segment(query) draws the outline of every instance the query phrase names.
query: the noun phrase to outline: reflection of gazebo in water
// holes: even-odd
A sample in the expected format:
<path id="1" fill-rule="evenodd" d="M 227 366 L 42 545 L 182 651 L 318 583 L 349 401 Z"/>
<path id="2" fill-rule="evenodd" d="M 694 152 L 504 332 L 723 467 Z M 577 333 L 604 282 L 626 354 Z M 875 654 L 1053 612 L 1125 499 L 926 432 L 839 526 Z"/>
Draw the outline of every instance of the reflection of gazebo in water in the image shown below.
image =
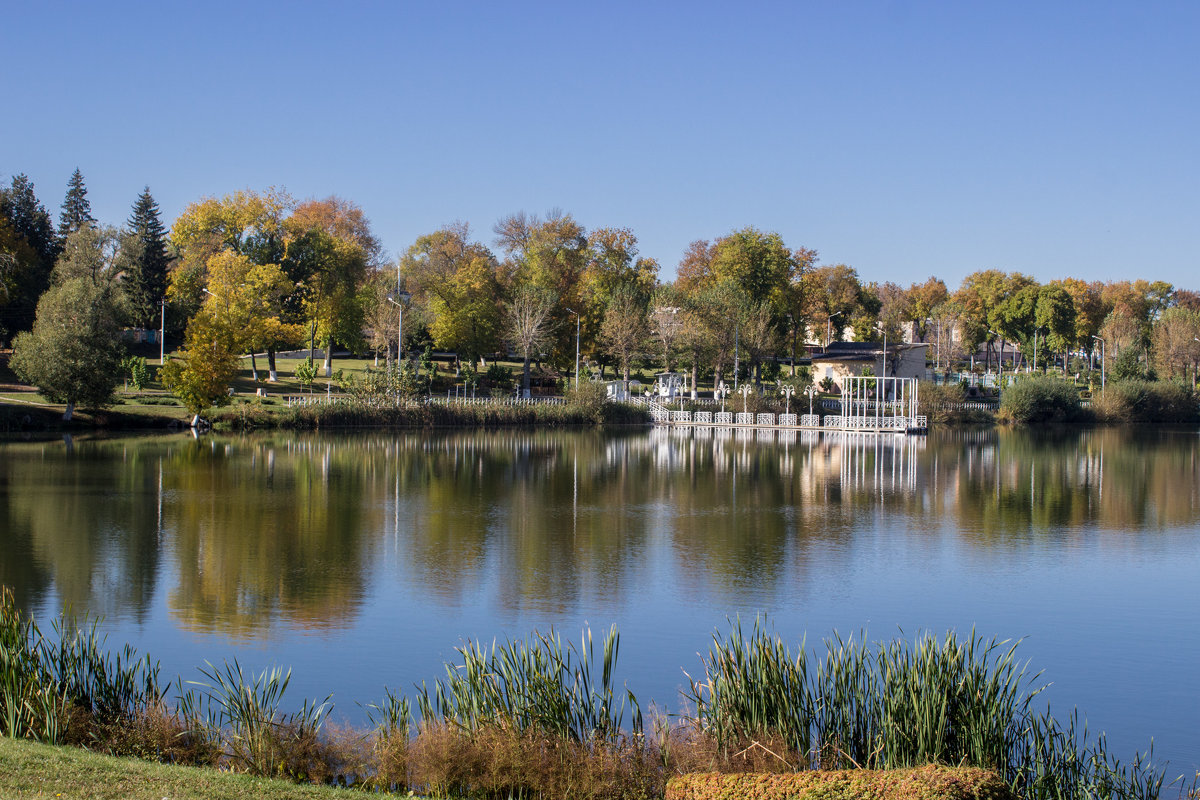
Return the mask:
<path id="1" fill-rule="evenodd" d="M 862 376 L 849 376 L 841 378 L 841 427 L 851 429 L 907 430 L 918 426 L 918 381 L 914 378 Z"/>

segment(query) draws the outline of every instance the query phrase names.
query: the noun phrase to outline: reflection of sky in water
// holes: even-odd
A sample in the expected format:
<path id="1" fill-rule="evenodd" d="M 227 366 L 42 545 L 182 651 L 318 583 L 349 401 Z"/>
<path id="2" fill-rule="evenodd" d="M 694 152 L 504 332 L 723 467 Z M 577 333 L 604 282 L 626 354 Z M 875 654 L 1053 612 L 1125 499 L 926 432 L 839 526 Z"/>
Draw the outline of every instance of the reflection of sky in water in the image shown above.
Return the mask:
<path id="1" fill-rule="evenodd" d="M 1196 436 L 1095 431 L 1054 436 L 998 431 L 906 437 L 764 440 L 722 432 L 604 435 L 500 431 L 463 434 L 79 442 L 69 455 L 61 443 L 0 445 L 0 578 L 42 613 L 64 602 L 107 614 L 113 642 L 129 641 L 163 661 L 164 674 L 195 678 L 194 666 L 236 655 L 246 666 L 292 665 L 294 699 L 334 692 L 341 712 L 354 718 L 388 686 L 401 689 L 437 678 L 465 636 L 487 640 L 555 626 L 567 637 L 616 623 L 621 631 L 621 670 L 639 697 L 676 707 L 678 689 L 725 618 L 767 612 L 786 639 L 820 641 L 834 629 L 883 637 L 951 627 L 1003 638 L 1028 637 L 1020 652 L 1044 673 L 1056 708 L 1077 703 L 1124 755 L 1156 738 L 1156 752 L 1183 769 L 1198 762 L 1200 691 L 1193 677 L 1199 662 L 1200 472 Z"/>

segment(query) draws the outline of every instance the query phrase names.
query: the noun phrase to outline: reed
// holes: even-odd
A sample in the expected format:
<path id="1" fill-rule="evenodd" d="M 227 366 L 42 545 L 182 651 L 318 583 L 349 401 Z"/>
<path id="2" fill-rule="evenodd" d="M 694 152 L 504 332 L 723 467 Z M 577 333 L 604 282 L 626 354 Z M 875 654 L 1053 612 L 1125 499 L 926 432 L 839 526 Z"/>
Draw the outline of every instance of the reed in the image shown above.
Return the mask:
<path id="1" fill-rule="evenodd" d="M 37 739 L 57 745 L 67 737 L 71 719 L 82 716 L 102 724 L 133 718 L 163 699 L 158 683 L 158 666 L 147 657 L 141 658 L 127 645 L 115 655 L 106 650 L 104 637 L 98 633 L 99 620 L 86 616 L 80 621 L 62 614 L 52 622 L 53 637 L 45 637 L 34 620 L 21 615 L 10 588 L 0 588 L 0 734 Z"/>
<path id="2" fill-rule="evenodd" d="M 320 732 L 332 708 L 328 697 L 320 703 L 304 700 L 299 711 L 287 715 L 279 710 L 291 677 L 291 671 L 275 667 L 248 677 L 235 659 L 218 667 L 209 663 L 199 671 L 208 680 L 187 682 L 201 691 L 184 690 L 180 681 L 179 714 L 191 735 L 217 749 L 220 758 L 236 769 L 262 776 L 286 776 L 301 780 L 325 773 L 325 765 L 314 763 L 313 759 L 321 760 Z"/>
<path id="3" fill-rule="evenodd" d="M 736 621 L 727 635 L 716 634 L 704 663 L 704 677 L 691 681 L 688 697 L 696 711 L 690 721 L 702 735 L 711 737 L 724 763 L 761 742 L 779 743 L 785 751 L 778 757 L 795 769 L 898 769 L 935 763 L 994 769 L 1024 798 L 1158 797 L 1165 771 L 1152 765 L 1149 752 L 1123 764 L 1110 754 L 1103 736 L 1090 743 L 1075 711 L 1063 726 L 1046 710 L 1037 712 L 1032 705 L 1043 688 L 1016 655 L 1017 644 L 949 633 L 940 640 L 927 634 L 914 640 L 868 644 L 865 636 L 828 639 L 818 663 L 803 642 L 794 653 L 757 618 L 748 637 Z"/>
<path id="4" fill-rule="evenodd" d="M 527 639 L 485 646 L 471 642 L 457 649 L 463 663 L 447 666 L 446 677 L 435 682 L 432 691 L 423 684 L 417 698 L 423 722 L 440 721 L 470 733 L 488 727 L 543 734 L 563 740 L 586 744 L 613 741 L 621 737 L 625 711 L 629 706 L 633 735 L 642 736 L 642 715 L 636 697 L 628 690 L 620 697 L 616 689 L 615 672 L 620 637 L 614 626 L 604 636 L 598 677 L 592 632 L 586 628 L 578 647 L 573 643 L 565 645 L 559 635 L 534 633 Z"/>

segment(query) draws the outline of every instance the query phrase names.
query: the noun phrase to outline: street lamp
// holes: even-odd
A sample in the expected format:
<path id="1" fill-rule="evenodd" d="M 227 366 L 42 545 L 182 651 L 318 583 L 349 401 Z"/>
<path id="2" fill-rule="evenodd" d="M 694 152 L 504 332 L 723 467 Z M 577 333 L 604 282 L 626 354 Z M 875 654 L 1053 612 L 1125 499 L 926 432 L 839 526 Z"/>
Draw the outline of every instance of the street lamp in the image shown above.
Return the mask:
<path id="1" fill-rule="evenodd" d="M 819 390 L 815 383 L 811 383 L 805 388 L 805 392 L 808 396 L 810 404 L 809 415 L 811 417 L 813 413 L 813 398 L 819 391 Z"/>
<path id="2" fill-rule="evenodd" d="M 1094 335 L 1090 338 L 1100 341 L 1102 350 L 1102 391 L 1104 390 L 1106 383 L 1106 344 L 1104 339 L 1098 336 Z"/>
<path id="3" fill-rule="evenodd" d="M 827 321 L 827 338 L 825 348 L 827 349 L 829 344 L 832 340 L 832 318 L 843 315 L 843 312 L 839 311 L 828 316 Z"/>
<path id="4" fill-rule="evenodd" d="M 779 390 L 780 394 L 784 395 L 785 399 L 785 415 L 790 413 L 790 398 L 795 390 L 794 385 L 780 383 Z"/>
<path id="5" fill-rule="evenodd" d="M 575 387 L 578 391 L 579 386 L 580 368 L 580 314 L 574 310 L 569 308 L 564 308 L 567 312 L 576 316 L 577 323 L 575 357 Z"/>
<path id="6" fill-rule="evenodd" d="M 748 396 L 752 389 L 751 384 L 743 384 L 738 391 L 743 397 L 743 414 L 747 413 L 747 402 Z"/>
<path id="7" fill-rule="evenodd" d="M 724 413 L 724 401 L 730 392 L 730 390 L 726 383 L 722 380 L 716 388 L 714 394 L 721 400 L 721 412 Z"/>
<path id="8" fill-rule="evenodd" d="M 399 311 L 397 352 L 397 374 L 399 374 L 400 365 L 402 358 L 403 311 L 405 306 L 411 299 L 411 294 L 406 291 L 398 291 L 395 296 L 387 295 L 387 301 L 398 307 Z"/>

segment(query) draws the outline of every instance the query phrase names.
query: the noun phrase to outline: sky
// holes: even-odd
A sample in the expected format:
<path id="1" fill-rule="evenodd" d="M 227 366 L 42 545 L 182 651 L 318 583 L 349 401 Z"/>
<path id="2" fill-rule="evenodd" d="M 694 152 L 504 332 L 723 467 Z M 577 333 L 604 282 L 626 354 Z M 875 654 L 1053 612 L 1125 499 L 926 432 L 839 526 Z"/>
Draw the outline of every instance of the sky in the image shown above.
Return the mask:
<path id="1" fill-rule="evenodd" d="M 628 227 L 670 280 L 687 244 L 750 226 L 779 233 L 790 247 L 816 248 L 824 264 L 849 263 L 865 281 L 919 282 L 934 274 L 955 288 L 969 272 L 990 268 L 1027 273 L 1042 281 L 1068 276 L 1105 281 L 1144 277 L 1199 290 L 1200 198 L 1200 2 L 812 2 L 684 2 L 74 3 L 1 0 L 0 181 L 25 172 L 56 219 L 72 170 L 82 170 L 95 216 L 105 223 L 122 224 L 142 188 L 149 185 L 168 225 L 191 201 L 244 189 L 286 188 L 297 199 L 341 196 L 361 205 L 390 256 L 446 223 L 468 222 L 476 239 L 492 245 L 492 227 L 502 215 L 562 209 L 588 228 Z"/>

